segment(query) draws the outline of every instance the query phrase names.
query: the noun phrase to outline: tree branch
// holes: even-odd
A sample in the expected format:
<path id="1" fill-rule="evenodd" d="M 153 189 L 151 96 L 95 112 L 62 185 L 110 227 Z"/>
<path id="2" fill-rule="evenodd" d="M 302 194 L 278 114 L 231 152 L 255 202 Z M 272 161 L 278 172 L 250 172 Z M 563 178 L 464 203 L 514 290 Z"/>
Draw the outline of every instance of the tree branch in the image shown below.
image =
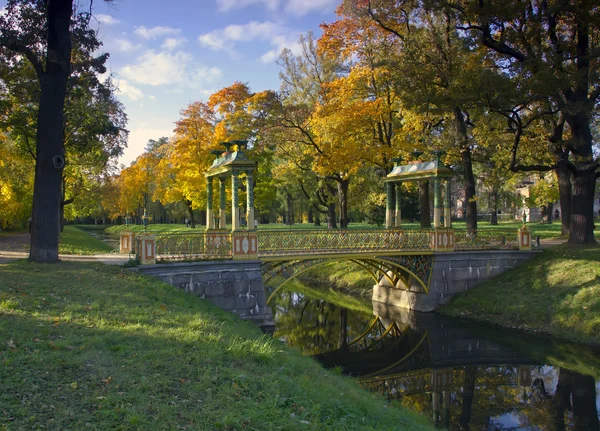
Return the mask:
<path id="1" fill-rule="evenodd" d="M 25 55 L 34 68 L 39 80 L 43 77 L 45 73 L 41 61 L 34 51 L 28 47 L 20 43 L 10 40 L 4 36 L 0 38 L 0 45 L 9 49 L 15 52 Z"/>

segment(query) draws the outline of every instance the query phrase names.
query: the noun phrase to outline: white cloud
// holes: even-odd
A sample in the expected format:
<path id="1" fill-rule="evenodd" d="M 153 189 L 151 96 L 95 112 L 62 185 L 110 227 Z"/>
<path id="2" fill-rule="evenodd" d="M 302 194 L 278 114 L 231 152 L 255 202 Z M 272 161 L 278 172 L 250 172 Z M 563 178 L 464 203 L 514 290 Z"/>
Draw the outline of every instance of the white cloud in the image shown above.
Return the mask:
<path id="1" fill-rule="evenodd" d="M 171 51 L 187 43 L 187 39 L 183 38 L 167 38 L 161 46 L 162 49 L 169 50 Z"/>
<path id="2" fill-rule="evenodd" d="M 291 33 L 286 35 L 278 35 L 271 38 L 270 42 L 275 48 L 267 52 L 260 57 L 260 61 L 264 63 L 271 63 L 275 61 L 279 56 L 281 52 L 284 48 L 289 48 L 293 55 L 300 55 L 302 51 L 302 47 L 298 40 L 300 36 L 300 33 L 295 34 Z"/>
<path id="3" fill-rule="evenodd" d="M 215 67 L 211 67 L 199 66 L 192 72 L 191 77 L 192 82 L 197 83 L 213 83 L 220 79 L 224 75 L 220 68 Z"/>
<path id="4" fill-rule="evenodd" d="M 135 28 L 134 33 L 143 39 L 148 40 L 155 39 L 163 36 L 170 35 L 175 35 L 180 33 L 182 29 L 171 28 L 173 27 L 156 26 L 152 28 L 147 28 L 143 26 Z"/>
<path id="5" fill-rule="evenodd" d="M 135 44 L 130 41 L 126 39 L 115 39 L 113 43 L 116 47 L 116 49 L 122 52 L 132 52 L 141 49 L 142 45 L 138 44 Z"/>
<path id="6" fill-rule="evenodd" d="M 128 81 L 120 79 L 115 79 L 115 84 L 119 91 L 119 93 L 127 97 L 131 100 L 136 101 L 143 98 L 144 95 L 142 91 L 138 88 L 129 83 Z"/>
<path id="7" fill-rule="evenodd" d="M 123 67 L 118 75 L 135 84 L 155 86 L 168 85 L 168 91 L 181 91 L 183 87 L 192 88 L 197 90 L 207 88 L 207 84 L 213 84 L 223 77 L 223 71 L 217 67 L 211 67 L 195 63 L 191 54 L 182 51 L 172 52 L 164 51 L 158 52 L 151 50 L 144 53 L 137 58 L 136 63 Z"/>
<path id="8" fill-rule="evenodd" d="M 185 80 L 185 69 L 192 58 L 191 54 L 180 51 L 174 53 L 166 52 L 156 52 L 151 50 L 146 52 L 137 58 L 137 64 L 125 66 L 119 73 L 124 77 L 138 84 L 144 84 L 154 86 L 169 84 L 176 84 Z"/>
<path id="9" fill-rule="evenodd" d="M 222 12 L 226 12 L 233 9 L 240 9 L 252 5 L 260 4 L 264 5 L 267 9 L 271 10 L 275 10 L 279 4 L 279 0 L 217 0 L 218 10 Z"/>
<path id="10" fill-rule="evenodd" d="M 288 29 L 270 21 L 261 22 L 251 21 L 243 25 L 231 25 L 199 36 L 198 41 L 201 45 L 205 46 L 215 51 L 226 51 L 232 56 L 236 56 L 235 44 L 239 42 L 245 43 L 257 40 L 269 41 L 273 45 L 277 46 L 279 44 L 276 40 L 285 36 Z"/>
<path id="11" fill-rule="evenodd" d="M 338 0 L 288 0 L 284 8 L 287 13 L 298 16 L 303 16 L 309 13 L 314 11 L 327 12 L 333 12 L 335 8 L 338 3 Z"/>
<path id="12" fill-rule="evenodd" d="M 109 26 L 118 24 L 121 22 L 110 15 L 98 14 L 99 15 L 95 15 L 95 16 L 99 23 Z"/>

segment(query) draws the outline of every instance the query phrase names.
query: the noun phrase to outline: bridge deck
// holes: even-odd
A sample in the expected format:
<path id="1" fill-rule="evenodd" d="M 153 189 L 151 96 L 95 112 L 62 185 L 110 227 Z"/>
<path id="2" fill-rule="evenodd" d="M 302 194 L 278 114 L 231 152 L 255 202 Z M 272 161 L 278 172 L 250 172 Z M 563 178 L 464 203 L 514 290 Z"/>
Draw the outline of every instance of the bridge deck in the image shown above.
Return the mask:
<path id="1" fill-rule="evenodd" d="M 433 239 L 436 231 L 432 229 L 373 229 L 369 230 L 268 230 L 256 232 L 258 243 L 258 259 L 265 261 L 295 259 L 309 259 L 317 256 L 354 257 L 364 255 L 432 254 L 436 249 Z M 214 230 L 189 233 L 161 233 L 156 235 L 156 258 L 160 261 L 186 261 L 210 259 L 232 259 L 232 233 L 225 230 Z M 484 230 L 470 231 L 453 229 L 453 250 L 489 250 L 518 249 L 518 235 L 516 230 Z"/>

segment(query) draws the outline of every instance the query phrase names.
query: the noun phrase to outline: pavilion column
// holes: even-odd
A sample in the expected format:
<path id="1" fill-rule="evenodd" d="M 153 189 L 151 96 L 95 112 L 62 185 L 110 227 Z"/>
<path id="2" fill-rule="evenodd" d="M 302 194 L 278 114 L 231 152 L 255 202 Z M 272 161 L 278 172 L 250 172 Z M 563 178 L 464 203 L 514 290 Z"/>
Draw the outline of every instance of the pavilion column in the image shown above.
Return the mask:
<path id="1" fill-rule="evenodd" d="M 401 183 L 397 183 L 395 187 L 395 227 L 401 227 L 401 208 L 402 200 L 401 187 Z"/>
<path id="2" fill-rule="evenodd" d="M 207 202 L 207 206 L 206 215 L 207 219 L 206 230 L 214 229 L 213 206 L 212 208 L 213 192 L 213 178 L 208 176 L 206 180 Z"/>
<path id="3" fill-rule="evenodd" d="M 445 187 L 444 210 L 444 228 L 452 228 L 451 217 L 451 183 L 450 179 L 446 179 L 444 183 Z"/>
<path id="4" fill-rule="evenodd" d="M 437 176 L 434 180 L 434 225 L 433 227 L 437 229 L 441 227 L 441 201 L 442 203 L 441 194 L 441 180 Z"/>
<path id="5" fill-rule="evenodd" d="M 226 187 L 225 178 L 219 178 L 220 186 L 220 204 L 219 221 L 219 225 L 220 229 L 225 229 L 226 225 Z"/>
<path id="6" fill-rule="evenodd" d="M 232 231 L 239 230 L 239 201 L 238 197 L 239 179 L 239 172 L 235 170 L 232 170 Z"/>
<path id="7" fill-rule="evenodd" d="M 247 226 L 247 230 L 255 230 L 254 217 L 254 199 L 253 170 L 249 169 L 246 174 L 247 182 Z"/>
<path id="8" fill-rule="evenodd" d="M 389 182 L 386 182 L 386 228 L 389 229 L 393 227 L 393 221 L 394 213 L 391 205 L 393 197 L 393 183 Z"/>

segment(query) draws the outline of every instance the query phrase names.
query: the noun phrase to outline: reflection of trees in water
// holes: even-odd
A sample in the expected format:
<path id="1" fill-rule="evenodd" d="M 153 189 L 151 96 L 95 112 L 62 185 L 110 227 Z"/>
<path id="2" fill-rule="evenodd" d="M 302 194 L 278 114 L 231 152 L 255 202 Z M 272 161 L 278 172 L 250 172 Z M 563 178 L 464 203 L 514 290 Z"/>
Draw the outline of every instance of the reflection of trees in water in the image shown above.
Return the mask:
<path id="1" fill-rule="evenodd" d="M 460 384 L 451 393 L 448 412 L 439 412 L 438 425 L 444 426 L 443 420 L 447 414 L 450 430 L 497 430 L 505 429 L 497 419 L 506 414 L 511 414 L 518 418 L 520 423 L 519 429 L 558 431 L 599 431 L 598 412 L 596 406 L 597 397 L 594 378 L 570 371 L 563 368 L 558 369 L 558 384 L 553 392 L 544 387 L 542 378 L 535 379 L 531 386 L 526 387 L 515 385 L 516 380 L 512 382 L 502 381 L 498 376 L 509 373 L 517 367 L 482 367 L 467 366 L 461 369 L 455 369 L 455 383 Z M 433 411 L 434 405 L 431 392 L 404 396 L 398 391 L 396 397 L 403 405 L 430 417 L 438 417 Z M 545 372 L 550 373 L 555 369 L 547 367 Z M 541 366 L 538 371 L 543 374 Z"/>
<path id="2" fill-rule="evenodd" d="M 367 389 L 396 400 L 402 404 L 429 417 L 434 418 L 434 403 L 440 410 L 435 415 L 440 426 L 447 426 L 451 430 L 466 430 L 470 431 L 512 429 L 503 427 L 501 417 L 511 415 L 520 422 L 519 429 L 558 431 L 600 431 L 596 403 L 595 379 L 563 368 L 533 367 L 533 381 L 521 382 L 518 377 L 519 366 L 471 366 L 453 366 L 453 387 L 444 393 L 439 389 L 435 404 L 432 394 L 430 369 L 415 368 L 412 372 L 397 374 L 393 377 L 363 382 Z M 282 292 L 278 299 L 275 318 L 277 327 L 274 335 L 306 354 L 313 355 L 346 347 L 349 340 L 357 338 L 369 325 L 373 318 L 370 314 L 351 311 L 319 299 L 315 299 L 296 293 Z"/>
<path id="3" fill-rule="evenodd" d="M 276 329 L 274 336 L 279 339 L 283 339 L 291 346 L 309 355 L 313 355 L 337 349 L 341 347 L 354 336 L 359 336 L 369 324 L 373 317 L 365 313 L 354 312 L 350 313 L 345 309 L 322 300 L 291 292 L 284 291 L 278 296 L 275 314 Z"/>

